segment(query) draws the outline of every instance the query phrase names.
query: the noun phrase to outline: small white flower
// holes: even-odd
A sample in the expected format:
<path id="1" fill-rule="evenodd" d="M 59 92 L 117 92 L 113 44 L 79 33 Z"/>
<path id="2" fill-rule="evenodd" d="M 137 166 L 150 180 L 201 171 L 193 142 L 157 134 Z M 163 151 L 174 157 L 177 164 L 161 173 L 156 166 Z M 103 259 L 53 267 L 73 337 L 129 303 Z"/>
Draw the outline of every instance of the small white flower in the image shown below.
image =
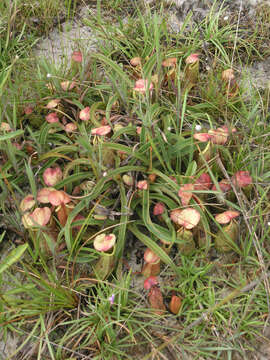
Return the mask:
<path id="1" fill-rule="evenodd" d="M 103 177 L 106 177 L 107 176 L 107 172 L 105 172 L 107 171 L 103 172 Z"/>
<path id="2" fill-rule="evenodd" d="M 52 76 L 52 74 L 48 73 L 47 76 L 47 78 L 51 78 Z"/>
<path id="3" fill-rule="evenodd" d="M 200 126 L 199 124 L 195 126 L 195 130 L 198 131 L 200 131 L 202 129 L 201 124 Z"/>
<path id="4" fill-rule="evenodd" d="M 170 131 L 171 131 L 171 127 L 167 127 L 167 130 Z"/>
<path id="5" fill-rule="evenodd" d="M 229 18 L 229 16 L 227 14 L 225 17 L 224 15 L 224 19 L 226 22 Z"/>
<path id="6" fill-rule="evenodd" d="M 269 226 L 270 226 L 270 221 L 266 224 Z"/>

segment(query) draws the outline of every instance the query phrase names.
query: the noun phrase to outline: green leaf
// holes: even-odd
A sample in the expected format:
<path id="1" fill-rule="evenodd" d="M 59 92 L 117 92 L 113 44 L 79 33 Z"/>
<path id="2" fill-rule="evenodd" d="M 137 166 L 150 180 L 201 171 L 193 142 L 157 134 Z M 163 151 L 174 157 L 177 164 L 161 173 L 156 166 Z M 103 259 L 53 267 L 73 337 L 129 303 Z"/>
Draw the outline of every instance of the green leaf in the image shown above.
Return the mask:
<path id="1" fill-rule="evenodd" d="M 36 199 L 37 189 L 35 179 L 35 177 L 32 168 L 29 164 L 25 162 L 25 168 L 28 179 L 30 184 L 32 194 Z"/>
<path id="2" fill-rule="evenodd" d="M 54 158 L 58 159 L 61 158 L 71 161 L 73 160 L 69 157 L 65 155 L 55 151 L 50 151 L 45 154 L 41 155 L 38 160 L 40 162 L 45 160 L 49 158 Z"/>
<path id="3" fill-rule="evenodd" d="M 22 130 L 16 130 L 18 131 L 14 131 L 10 133 L 3 135 L 0 136 L 0 141 L 3 141 L 14 138 L 23 134 L 25 132 Z"/>
<path id="4" fill-rule="evenodd" d="M 197 166 L 196 160 L 195 162 L 194 160 L 190 162 L 186 171 L 185 176 L 188 177 L 194 176 L 196 174 Z"/>
<path id="5" fill-rule="evenodd" d="M 101 125 L 99 120 L 98 119 L 96 115 L 96 113 L 98 109 L 102 109 L 102 111 L 105 107 L 105 106 L 104 102 L 100 101 L 92 104 L 90 110 L 90 119 L 94 126 L 99 127 Z"/>
<path id="6" fill-rule="evenodd" d="M 77 173 L 70 175 L 60 182 L 55 185 L 55 189 L 60 189 L 64 187 L 65 185 L 72 184 L 72 183 L 80 181 L 80 182 L 84 179 L 89 179 L 92 177 L 92 173 L 90 172 L 79 172 L 81 173 Z"/>
<path id="7" fill-rule="evenodd" d="M 21 245 L 11 251 L 9 255 L 7 255 L 0 266 L 0 274 L 4 272 L 8 268 L 20 259 L 27 248 L 28 246 L 28 244 L 23 244 L 25 245 Z"/>
<path id="8" fill-rule="evenodd" d="M 148 165 L 149 160 L 148 157 L 141 154 L 137 151 L 134 151 L 134 149 L 125 145 L 113 143 L 105 142 L 104 144 L 103 142 L 103 147 L 104 147 L 118 151 L 121 151 L 141 161 L 147 165 Z"/>
<path id="9" fill-rule="evenodd" d="M 3 92 L 4 86 L 6 83 L 9 77 L 12 70 L 13 65 L 14 63 L 10 65 L 5 69 L 5 70 L 1 72 L 0 81 L 0 96 L 2 96 Z"/>
<path id="10" fill-rule="evenodd" d="M 164 228 L 163 227 L 153 223 L 150 216 L 149 211 L 149 190 L 145 190 L 147 191 L 143 191 L 143 220 L 145 225 L 147 229 L 159 239 L 171 243 L 175 240 L 176 236 L 175 231 L 171 227 L 172 232 Z"/>
<path id="11" fill-rule="evenodd" d="M 4 231 L 0 236 L 0 243 L 3 241 L 6 231 Z"/>
<path id="12" fill-rule="evenodd" d="M 97 54 L 92 54 L 92 58 L 95 58 L 111 68 L 111 69 L 115 71 L 115 72 L 124 83 L 131 87 L 133 87 L 133 83 L 130 79 L 117 63 L 105 56 L 100 53 L 95 53 Z"/>
<path id="13" fill-rule="evenodd" d="M 138 230 L 138 228 L 135 224 L 131 224 L 130 226 L 129 224 L 129 230 L 141 241 L 150 249 L 157 255 L 158 255 L 163 262 L 168 265 L 178 274 L 178 269 L 171 259 L 166 253 L 160 246 L 156 244 L 156 242 Z"/>
<path id="14" fill-rule="evenodd" d="M 128 217 L 127 212 L 128 214 L 128 208 L 127 210 L 128 203 L 125 191 L 125 187 L 124 186 L 122 181 L 120 184 L 121 210 L 122 215 L 121 216 L 119 229 L 118 236 L 115 253 L 115 259 L 120 260 L 122 256 L 124 250 L 126 237 L 126 232 Z"/>

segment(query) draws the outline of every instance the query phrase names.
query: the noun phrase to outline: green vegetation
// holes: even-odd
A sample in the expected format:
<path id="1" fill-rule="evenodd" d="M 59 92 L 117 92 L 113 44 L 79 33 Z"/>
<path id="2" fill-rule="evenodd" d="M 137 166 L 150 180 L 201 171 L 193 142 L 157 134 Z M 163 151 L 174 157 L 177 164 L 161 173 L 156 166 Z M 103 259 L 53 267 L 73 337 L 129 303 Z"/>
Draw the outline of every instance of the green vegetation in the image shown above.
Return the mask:
<path id="1" fill-rule="evenodd" d="M 44 59 L 38 61 L 31 50 L 41 34 L 48 32 L 61 17 L 72 19 L 78 9 L 76 1 L 39 1 L 39 5 L 18 1 L 0 3 L 0 43 L 2 48 L 0 71 L 0 230 L 1 261 L 0 266 L 0 334 L 6 342 L 10 332 L 21 338 L 10 359 L 99 359 L 137 359 L 164 358 L 219 359 L 246 358 L 258 348 L 269 316 L 269 181 L 270 173 L 269 130 L 269 90 L 246 89 L 244 76 L 239 69 L 267 56 L 269 8 L 265 7 L 263 16 L 258 12 L 253 31 L 245 34 L 245 23 L 224 20 L 223 11 L 215 5 L 201 24 L 194 24 L 190 14 L 177 34 L 171 32 L 162 4 L 150 9 L 131 2 L 114 0 L 97 1 L 95 17 L 83 19 L 97 37 L 96 53 L 77 48 L 61 69 Z M 40 27 L 33 26 L 32 17 L 40 17 Z M 117 24 L 106 17 L 111 8 Z"/>

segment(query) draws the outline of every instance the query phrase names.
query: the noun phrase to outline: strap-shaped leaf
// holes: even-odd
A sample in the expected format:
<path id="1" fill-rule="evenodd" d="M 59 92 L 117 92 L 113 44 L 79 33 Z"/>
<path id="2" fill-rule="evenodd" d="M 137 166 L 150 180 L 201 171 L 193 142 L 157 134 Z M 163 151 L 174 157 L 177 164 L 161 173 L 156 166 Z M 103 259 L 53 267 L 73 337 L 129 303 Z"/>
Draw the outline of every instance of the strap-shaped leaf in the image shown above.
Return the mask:
<path id="1" fill-rule="evenodd" d="M 92 57 L 102 62 L 113 70 L 115 71 L 115 73 L 119 75 L 119 78 L 131 87 L 133 86 L 133 82 L 130 79 L 118 64 L 109 58 L 100 53 L 95 53 L 97 54 L 92 54 Z"/>
<path id="2" fill-rule="evenodd" d="M 130 225 L 129 226 L 129 230 L 141 241 L 150 249 L 157 255 L 158 255 L 163 262 L 168 265 L 178 274 L 178 269 L 171 259 L 167 254 L 157 243 L 147 236 L 138 230 L 138 228 L 134 223 Z"/>
<path id="3" fill-rule="evenodd" d="M 166 241 L 172 243 L 175 238 L 175 232 L 173 232 L 173 233 L 166 229 L 161 226 L 156 226 L 152 221 L 150 217 L 149 210 L 149 190 L 145 190 L 147 191 L 143 191 L 143 220 L 145 225 L 149 231 L 155 235 L 158 239 Z"/>
<path id="4" fill-rule="evenodd" d="M 28 246 L 28 244 L 23 244 L 25 245 L 21 245 L 11 251 L 9 255 L 8 254 L 0 265 L 0 274 L 4 272 L 6 270 L 12 265 L 20 259 L 27 248 Z"/>
<path id="5" fill-rule="evenodd" d="M 22 130 L 16 130 L 18 131 L 14 131 L 0 136 L 0 141 L 3 141 L 14 138 L 23 134 L 25 132 Z"/>
<path id="6" fill-rule="evenodd" d="M 117 260 L 120 259 L 123 253 L 125 245 L 126 233 L 126 232 L 128 217 L 127 205 L 128 205 L 125 189 L 123 182 L 121 182 L 119 187 L 120 191 L 121 203 L 121 214 L 122 212 L 119 228 L 118 237 L 116 247 L 115 256 Z"/>

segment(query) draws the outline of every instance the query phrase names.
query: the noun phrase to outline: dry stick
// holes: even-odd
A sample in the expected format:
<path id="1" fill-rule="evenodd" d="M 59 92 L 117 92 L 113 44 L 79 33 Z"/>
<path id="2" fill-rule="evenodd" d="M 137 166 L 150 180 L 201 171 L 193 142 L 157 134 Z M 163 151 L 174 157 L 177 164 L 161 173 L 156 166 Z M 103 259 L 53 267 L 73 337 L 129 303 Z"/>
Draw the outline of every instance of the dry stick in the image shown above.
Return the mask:
<path id="1" fill-rule="evenodd" d="M 207 316 L 211 314 L 223 305 L 230 301 L 239 295 L 244 292 L 248 292 L 256 286 L 263 280 L 265 275 L 268 277 L 270 276 L 270 272 L 269 272 L 265 274 L 263 273 L 260 277 L 246 285 L 242 285 L 240 288 L 236 289 L 230 293 L 227 297 L 223 299 L 219 302 L 215 304 L 215 305 L 204 312 L 202 314 L 198 319 L 192 322 L 192 323 L 185 327 L 181 333 L 176 335 L 166 342 L 165 342 L 155 349 L 155 351 L 160 351 L 172 343 L 179 339 L 183 340 L 186 333 L 196 326 L 200 324 L 203 321 L 207 319 Z M 148 359 L 153 355 L 154 351 L 152 351 L 152 352 L 146 355 L 142 360 L 146 360 Z"/>

